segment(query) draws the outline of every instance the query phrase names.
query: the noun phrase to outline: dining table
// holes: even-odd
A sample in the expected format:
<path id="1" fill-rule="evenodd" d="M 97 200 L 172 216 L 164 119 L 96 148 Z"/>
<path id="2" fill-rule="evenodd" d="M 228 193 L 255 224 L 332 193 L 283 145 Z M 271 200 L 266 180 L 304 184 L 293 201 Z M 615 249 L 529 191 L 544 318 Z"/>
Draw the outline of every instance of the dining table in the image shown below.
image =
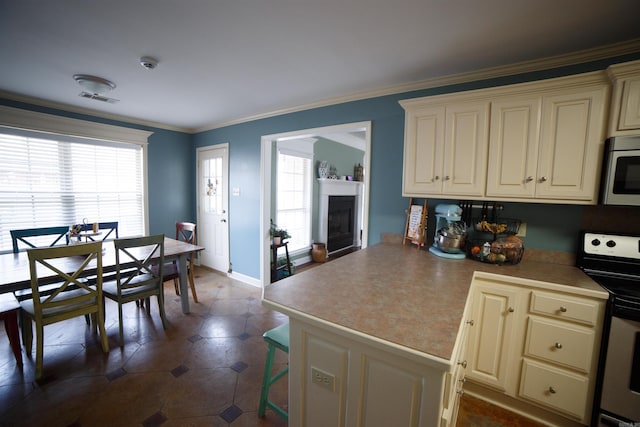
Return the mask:
<path id="1" fill-rule="evenodd" d="M 0 254 L 0 294 L 31 288 L 31 281 L 28 256 L 27 252 Z M 165 263 L 177 260 L 182 313 L 186 314 L 190 312 L 189 300 L 188 271 L 187 267 L 189 256 L 205 249 L 204 247 L 173 239 L 165 236 L 164 243 L 164 259 Z M 103 242 L 102 261 L 103 276 L 116 272 L 116 251 L 112 240 Z M 83 260 L 72 256 L 61 260 L 60 268 L 69 272 L 75 271 Z M 52 275 L 41 277 L 39 283 L 42 285 L 59 281 L 59 277 L 48 272 Z M 95 261 L 83 273 L 88 276 L 95 275 L 96 271 Z M 121 269 L 134 266 L 134 262 L 121 260 Z M 139 253 L 132 252 L 135 256 L 144 255 L 144 248 L 138 248 Z M 160 257 L 156 256 L 151 259 Z"/>

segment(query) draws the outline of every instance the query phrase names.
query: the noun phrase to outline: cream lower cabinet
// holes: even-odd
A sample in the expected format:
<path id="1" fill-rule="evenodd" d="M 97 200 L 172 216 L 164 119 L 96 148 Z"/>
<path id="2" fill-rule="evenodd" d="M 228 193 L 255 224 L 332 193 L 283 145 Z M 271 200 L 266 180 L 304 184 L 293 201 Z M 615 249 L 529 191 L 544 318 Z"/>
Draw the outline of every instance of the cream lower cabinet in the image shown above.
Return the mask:
<path id="1" fill-rule="evenodd" d="M 605 304 L 605 300 L 548 289 L 541 289 L 501 280 L 474 278 L 471 291 L 474 301 L 471 317 L 474 323 L 469 336 L 467 359 L 469 364 L 467 370 L 468 390 L 472 393 L 516 410 L 542 422 L 566 426 L 589 425 L 590 421 Z"/>
<path id="2" fill-rule="evenodd" d="M 631 62 L 613 65 L 608 68 L 608 72 L 614 86 L 611 103 L 611 110 L 609 126 L 609 136 L 633 135 L 638 133 L 640 129 L 640 60 Z"/>
<path id="3" fill-rule="evenodd" d="M 289 408 L 289 425 L 310 427 L 347 426 L 387 427 L 393 425 L 435 427 L 454 427 L 464 376 L 463 344 L 464 331 L 460 335 L 454 358 L 450 361 L 425 357 L 413 351 L 405 351 L 340 329 L 290 317 Z"/>
<path id="4" fill-rule="evenodd" d="M 444 104 L 431 104 L 424 106 L 409 101 L 402 106 L 406 108 L 403 189 L 403 195 L 446 194 L 460 196 L 482 196 L 484 192 L 486 171 L 487 141 L 489 103 L 485 101 L 460 101 Z"/>

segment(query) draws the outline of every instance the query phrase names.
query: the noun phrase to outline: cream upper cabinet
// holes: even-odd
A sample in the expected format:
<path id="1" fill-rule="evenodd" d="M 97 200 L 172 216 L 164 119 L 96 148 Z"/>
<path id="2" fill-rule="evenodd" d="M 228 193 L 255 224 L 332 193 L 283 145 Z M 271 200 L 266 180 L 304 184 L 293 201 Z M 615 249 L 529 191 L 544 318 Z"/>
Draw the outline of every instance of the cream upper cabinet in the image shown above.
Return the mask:
<path id="1" fill-rule="evenodd" d="M 604 143 L 605 103 L 608 88 L 601 85 L 593 88 L 587 87 L 543 96 L 540 147 L 537 173 L 534 178 L 537 198 L 568 200 L 582 200 L 596 204 L 598 189 L 602 148 Z"/>
<path id="2" fill-rule="evenodd" d="M 422 105 L 410 102 L 402 105 L 406 108 L 404 161 L 403 194 L 420 196 L 449 194 L 459 196 L 483 196 L 486 171 L 487 139 L 489 102 L 462 102 L 450 104 Z"/>
<path id="3" fill-rule="evenodd" d="M 433 196 L 456 199 L 466 198 L 511 201 L 534 201 L 552 203 L 597 204 L 602 153 L 604 144 L 609 88 L 609 83 L 603 71 L 586 74 L 459 93 L 401 101 L 405 113 L 405 138 L 403 196 Z"/>
<path id="4" fill-rule="evenodd" d="M 517 96 L 491 102 L 491 119 L 487 187 L 486 196 L 527 197 L 535 197 L 535 185 L 534 178 L 537 173 L 538 154 L 540 127 L 541 96 L 527 97 Z"/>
<path id="5" fill-rule="evenodd" d="M 613 65 L 609 67 L 608 72 L 614 86 L 611 104 L 611 113 L 609 125 L 609 136 L 616 136 L 633 134 L 637 134 L 640 129 L 640 60 L 631 62 Z"/>

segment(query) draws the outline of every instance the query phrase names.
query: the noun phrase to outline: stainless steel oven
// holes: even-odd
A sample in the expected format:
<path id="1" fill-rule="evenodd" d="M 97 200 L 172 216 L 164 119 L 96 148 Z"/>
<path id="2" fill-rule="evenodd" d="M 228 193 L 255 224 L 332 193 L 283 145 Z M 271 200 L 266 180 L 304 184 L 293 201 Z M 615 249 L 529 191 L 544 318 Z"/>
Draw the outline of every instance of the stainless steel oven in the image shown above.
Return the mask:
<path id="1" fill-rule="evenodd" d="M 600 198 L 601 204 L 615 205 L 640 206 L 640 136 L 610 137 L 606 142 L 601 187 Z"/>
<path id="2" fill-rule="evenodd" d="M 578 266 L 603 287 L 608 290 L 610 295 L 604 329 L 599 371 L 596 386 L 597 391 L 594 405 L 593 426 L 631 427 L 640 426 L 640 236 L 584 232 L 581 235 L 581 245 L 577 259 Z"/>

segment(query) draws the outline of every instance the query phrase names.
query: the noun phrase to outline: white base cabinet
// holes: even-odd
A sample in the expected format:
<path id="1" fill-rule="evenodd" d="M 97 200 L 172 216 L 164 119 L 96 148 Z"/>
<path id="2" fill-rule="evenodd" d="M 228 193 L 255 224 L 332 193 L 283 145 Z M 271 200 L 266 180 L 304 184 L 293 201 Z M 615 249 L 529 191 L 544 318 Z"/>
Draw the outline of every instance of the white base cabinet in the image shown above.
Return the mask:
<path id="1" fill-rule="evenodd" d="M 588 425 L 590 421 L 600 343 L 606 300 L 582 295 L 573 295 L 564 289 L 559 291 L 549 288 L 538 288 L 534 285 L 511 282 L 502 275 L 500 279 L 475 276 L 472 285 L 473 310 L 471 314 L 474 324 L 470 331 L 467 357 L 469 365 L 467 375 L 472 393 L 544 422 L 560 425 Z"/>
<path id="2" fill-rule="evenodd" d="M 341 329 L 309 320 L 290 318 L 289 407 L 289 425 L 310 427 L 347 426 L 387 427 L 393 425 L 435 427 L 454 427 L 464 376 L 465 361 L 460 359 L 464 355 L 465 326 L 461 332 L 455 352 L 456 356 L 450 361 L 427 356 L 414 351 L 399 348 Z"/>

